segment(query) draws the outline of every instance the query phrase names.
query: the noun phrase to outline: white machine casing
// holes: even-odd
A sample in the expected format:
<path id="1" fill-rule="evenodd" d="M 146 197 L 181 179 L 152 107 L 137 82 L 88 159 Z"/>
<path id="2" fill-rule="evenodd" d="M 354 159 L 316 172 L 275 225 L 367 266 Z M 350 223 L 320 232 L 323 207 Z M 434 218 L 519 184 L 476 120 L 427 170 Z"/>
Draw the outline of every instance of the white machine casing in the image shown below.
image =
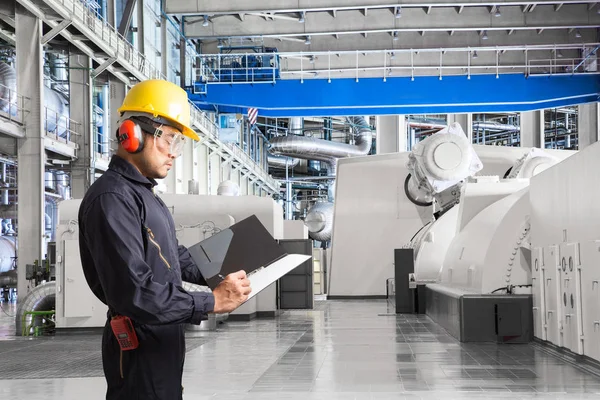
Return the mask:
<path id="1" fill-rule="evenodd" d="M 600 232 L 599 228 L 600 214 L 600 143 L 594 143 L 568 159 L 532 178 L 529 196 L 531 203 L 535 205 L 531 212 L 531 241 L 534 252 L 532 256 L 534 273 L 539 279 L 534 281 L 534 299 L 535 337 L 600 362 Z M 536 272 L 536 263 L 539 268 Z"/>
<path id="2" fill-rule="evenodd" d="M 438 218 L 433 218 L 434 206 L 421 207 L 413 204 L 404 193 L 404 183 L 409 173 L 409 152 L 342 159 L 338 161 L 337 193 L 335 203 L 328 293 L 331 297 L 342 296 L 386 296 L 386 280 L 394 276 L 394 250 L 407 247 L 415 248 L 415 278 L 423 282 L 442 282 L 472 292 L 485 293 L 510 284 L 520 285 L 530 283 L 529 256 L 528 227 L 530 211 L 527 190 L 531 176 L 575 154 L 575 151 L 545 149 L 540 151 L 529 148 L 471 145 L 481 164 L 480 170 L 462 184 L 459 203 Z M 512 171 L 517 171 L 515 178 L 505 179 Z"/>
<path id="3" fill-rule="evenodd" d="M 272 198 L 253 196 L 222 196 L 161 194 L 160 196 L 172 213 L 176 228 L 176 232 L 179 243 L 185 246 L 190 246 L 212 235 L 220 229 L 225 229 L 247 217 L 255 215 L 275 239 L 285 239 L 283 213 L 282 209 Z M 56 259 L 56 328 L 79 328 L 102 327 L 106 321 L 107 307 L 94 296 L 86 282 L 82 269 L 79 252 L 77 216 L 81 200 L 70 200 L 59 203 L 59 224 L 57 228 Z M 276 310 L 276 297 L 275 284 L 273 284 L 230 314 L 253 315 L 260 311 L 270 312 Z M 208 290 L 208 288 L 184 282 L 184 287 L 189 290 Z"/>

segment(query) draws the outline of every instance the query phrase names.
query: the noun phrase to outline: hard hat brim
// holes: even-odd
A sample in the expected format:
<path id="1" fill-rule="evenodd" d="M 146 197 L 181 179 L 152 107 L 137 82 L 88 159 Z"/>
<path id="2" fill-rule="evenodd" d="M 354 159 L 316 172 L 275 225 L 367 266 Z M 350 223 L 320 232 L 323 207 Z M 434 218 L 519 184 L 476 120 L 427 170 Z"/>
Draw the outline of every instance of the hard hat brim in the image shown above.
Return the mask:
<path id="1" fill-rule="evenodd" d="M 195 131 L 191 129 L 186 126 L 183 126 L 182 131 L 183 135 L 192 139 L 196 141 L 200 141 L 200 137 L 198 135 Z"/>
<path id="2" fill-rule="evenodd" d="M 182 124 L 174 120 L 168 116 L 161 113 L 154 113 L 144 108 L 128 107 L 122 107 L 117 110 L 121 115 L 126 112 L 139 112 L 147 115 L 151 117 L 161 117 L 170 122 L 172 126 L 180 130 L 184 136 L 188 137 L 196 141 L 200 141 L 200 137 L 198 135 L 194 130 L 189 127 Z"/>

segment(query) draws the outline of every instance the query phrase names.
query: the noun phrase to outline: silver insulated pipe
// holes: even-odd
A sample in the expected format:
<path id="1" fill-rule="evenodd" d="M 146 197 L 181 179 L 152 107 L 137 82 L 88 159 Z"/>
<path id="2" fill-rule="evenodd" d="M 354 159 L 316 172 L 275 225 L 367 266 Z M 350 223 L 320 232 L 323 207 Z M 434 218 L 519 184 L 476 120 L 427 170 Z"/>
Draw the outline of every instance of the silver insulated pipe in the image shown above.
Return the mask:
<path id="1" fill-rule="evenodd" d="M 473 130 L 481 130 L 500 131 L 498 132 L 507 131 L 520 131 L 520 127 L 515 125 L 503 124 L 495 122 L 491 122 L 473 121 Z"/>
<path id="2" fill-rule="evenodd" d="M 330 202 L 318 202 L 313 205 L 308 212 L 304 222 L 310 233 L 310 237 L 315 240 L 322 241 L 331 241 L 333 225 L 333 217 L 334 205 Z"/>
<path id="3" fill-rule="evenodd" d="M 277 156 L 269 154 L 267 160 L 270 167 L 279 169 L 294 168 L 300 163 L 300 159 L 296 158 L 292 158 L 283 156 Z"/>
<path id="4" fill-rule="evenodd" d="M 372 143 L 372 132 L 370 127 L 364 117 L 355 116 L 347 118 L 348 122 L 353 125 L 355 140 L 355 145 L 328 141 L 311 137 L 292 135 L 277 137 L 270 140 L 268 149 L 270 154 L 285 156 L 309 160 L 316 160 L 328 163 L 330 175 L 336 175 L 336 163 L 339 158 L 362 156 L 367 155 L 371 149 Z"/>
<path id="5" fill-rule="evenodd" d="M 30 327 L 41 326 L 43 317 L 30 315 L 24 316 L 26 312 L 33 311 L 48 311 L 55 310 L 56 296 L 56 281 L 50 281 L 42 284 L 32 289 L 18 304 L 16 319 L 16 335 L 21 336 L 23 333 L 23 328 Z"/>

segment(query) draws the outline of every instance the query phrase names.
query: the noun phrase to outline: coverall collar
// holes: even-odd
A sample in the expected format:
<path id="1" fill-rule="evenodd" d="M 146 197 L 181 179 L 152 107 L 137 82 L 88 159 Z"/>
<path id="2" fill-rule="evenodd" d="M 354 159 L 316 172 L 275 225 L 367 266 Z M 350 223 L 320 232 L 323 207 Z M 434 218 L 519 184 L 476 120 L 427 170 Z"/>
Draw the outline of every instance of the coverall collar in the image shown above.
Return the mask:
<path id="1" fill-rule="evenodd" d="M 119 156 L 115 154 L 113 155 L 109 164 L 109 169 L 110 169 L 130 180 L 137 182 L 151 189 L 158 184 L 154 179 L 145 177 L 130 163 L 124 159 Z"/>

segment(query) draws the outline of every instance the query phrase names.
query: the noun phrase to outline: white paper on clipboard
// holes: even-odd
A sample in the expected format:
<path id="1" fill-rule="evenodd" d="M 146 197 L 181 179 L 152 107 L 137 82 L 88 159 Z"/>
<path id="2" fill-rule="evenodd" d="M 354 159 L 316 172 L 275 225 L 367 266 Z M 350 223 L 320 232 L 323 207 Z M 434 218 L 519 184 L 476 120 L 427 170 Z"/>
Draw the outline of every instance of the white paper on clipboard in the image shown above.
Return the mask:
<path id="1" fill-rule="evenodd" d="M 312 257 L 311 255 L 290 254 L 261 269 L 257 270 L 248 276 L 251 283 L 252 290 L 247 299 L 250 299 L 270 285 Z"/>

